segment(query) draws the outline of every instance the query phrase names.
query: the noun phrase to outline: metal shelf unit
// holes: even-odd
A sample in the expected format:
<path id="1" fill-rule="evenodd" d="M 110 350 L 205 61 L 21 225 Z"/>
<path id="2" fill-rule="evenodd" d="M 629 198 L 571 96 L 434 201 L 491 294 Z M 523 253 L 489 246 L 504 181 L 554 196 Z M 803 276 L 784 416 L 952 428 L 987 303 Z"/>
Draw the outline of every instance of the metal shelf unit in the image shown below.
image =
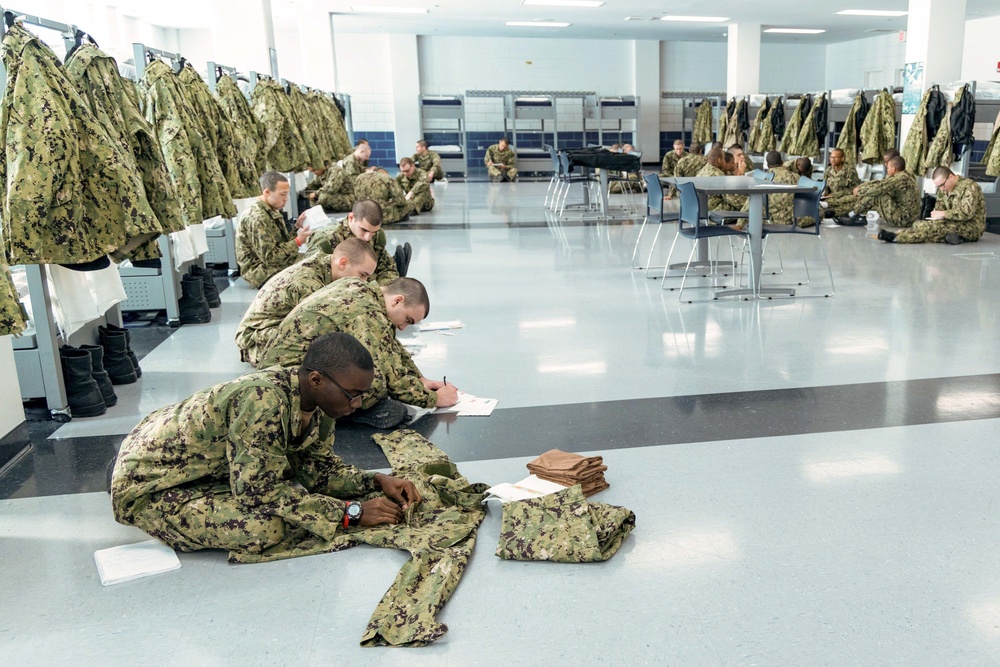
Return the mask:
<path id="1" fill-rule="evenodd" d="M 445 146 L 435 145 L 428 139 L 429 148 L 439 154 L 442 168 L 447 175 L 467 177 L 467 144 L 464 97 L 460 95 L 448 96 L 420 95 L 421 133 L 424 139 L 442 134 L 457 138 L 457 144 L 446 142 Z M 457 146 L 458 150 L 454 150 L 453 146 Z"/>

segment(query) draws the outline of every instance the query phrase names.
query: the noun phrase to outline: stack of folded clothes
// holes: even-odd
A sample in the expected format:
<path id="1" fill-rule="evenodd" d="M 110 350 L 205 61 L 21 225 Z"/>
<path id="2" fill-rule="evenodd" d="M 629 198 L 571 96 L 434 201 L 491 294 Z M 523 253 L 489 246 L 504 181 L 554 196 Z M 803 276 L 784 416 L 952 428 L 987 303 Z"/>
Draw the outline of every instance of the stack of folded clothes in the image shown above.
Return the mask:
<path id="1" fill-rule="evenodd" d="M 543 479 L 568 486 L 581 485 L 584 495 L 588 497 L 602 490 L 609 488 L 609 484 L 605 481 L 603 473 L 607 469 L 601 456 L 585 457 L 577 454 L 569 453 L 553 448 L 527 464 L 529 472 Z"/>

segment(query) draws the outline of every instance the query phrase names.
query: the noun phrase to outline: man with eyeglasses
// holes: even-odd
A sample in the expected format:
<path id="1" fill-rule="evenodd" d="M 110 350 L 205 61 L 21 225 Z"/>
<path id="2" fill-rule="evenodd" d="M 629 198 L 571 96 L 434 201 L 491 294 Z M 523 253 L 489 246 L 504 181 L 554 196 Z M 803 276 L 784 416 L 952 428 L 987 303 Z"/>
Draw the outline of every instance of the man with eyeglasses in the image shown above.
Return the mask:
<path id="1" fill-rule="evenodd" d="M 297 305 L 278 327 L 273 343 L 260 357 L 260 366 L 298 366 L 314 338 L 327 332 L 338 331 L 350 333 L 365 345 L 374 358 L 375 376 L 370 390 L 365 394 L 360 411 L 351 419 L 380 428 L 390 428 L 401 422 L 406 415 L 405 404 L 426 408 L 452 406 L 458 401 L 456 386 L 425 378 L 396 337 L 396 332 L 423 320 L 429 312 L 429 300 L 425 287 L 413 278 L 400 278 L 382 287 L 354 278 L 345 278 L 320 290 Z"/>
<path id="2" fill-rule="evenodd" d="M 932 178 L 937 190 L 937 201 L 929 220 L 918 220 L 909 228 L 895 233 L 888 230 L 880 230 L 878 238 L 885 241 L 899 243 L 930 243 L 945 242 L 952 245 L 977 241 L 985 231 L 986 221 L 986 207 L 984 195 L 980 186 L 971 179 L 962 177 L 954 173 L 947 167 L 937 167 L 932 173 Z"/>
<path id="3" fill-rule="evenodd" d="M 319 412 L 334 420 L 356 410 L 374 378 L 373 358 L 359 341 L 345 333 L 330 333 L 314 340 L 300 367 L 261 370 L 199 392 L 184 401 L 152 412 L 126 437 L 113 464 L 109 487 L 115 519 L 122 524 L 135 526 L 176 549 L 187 551 L 213 548 L 229 550 L 232 554 L 261 554 L 271 547 L 285 548 L 308 539 L 331 540 L 343 527 L 401 523 L 408 507 L 422 499 L 412 482 L 355 468 L 333 454 L 332 437 L 321 437 Z M 357 499 L 379 490 L 383 494 L 361 503 Z"/>

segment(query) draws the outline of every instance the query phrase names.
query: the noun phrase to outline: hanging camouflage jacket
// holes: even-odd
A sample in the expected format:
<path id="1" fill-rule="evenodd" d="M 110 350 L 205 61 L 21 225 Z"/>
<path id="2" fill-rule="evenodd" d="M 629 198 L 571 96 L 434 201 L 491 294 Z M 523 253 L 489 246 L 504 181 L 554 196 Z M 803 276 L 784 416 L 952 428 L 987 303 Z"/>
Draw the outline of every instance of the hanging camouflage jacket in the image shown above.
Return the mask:
<path id="1" fill-rule="evenodd" d="M 825 104 L 825 95 L 820 95 L 812 106 L 807 115 L 802 122 L 795 144 L 795 149 L 791 153 L 802 156 L 814 157 L 818 157 L 820 153 L 819 146 L 819 140 L 816 129 L 816 119 L 817 115 L 821 115 Z"/>
<path id="2" fill-rule="evenodd" d="M 309 111 L 311 126 L 314 130 L 313 137 L 318 149 L 322 163 L 318 168 L 325 168 L 339 155 L 334 144 L 334 136 L 335 130 L 326 106 L 323 102 L 323 96 L 316 91 L 311 91 L 303 95 Z"/>
<path id="3" fill-rule="evenodd" d="M 803 101 L 801 99 L 796 106 L 791 118 L 788 123 L 783 136 L 778 150 L 787 154 L 796 154 L 796 150 L 800 131 L 802 130 L 804 119 L 803 113 L 804 109 Z"/>
<path id="4" fill-rule="evenodd" d="M 896 126 L 895 111 L 895 103 L 891 94 L 884 90 L 878 94 L 867 115 L 860 131 L 861 151 L 861 161 L 870 164 L 881 164 L 884 153 L 895 146 L 896 142 L 895 130 Z"/>
<path id="5" fill-rule="evenodd" d="M 283 87 L 288 98 L 288 106 L 291 111 L 293 119 L 302 138 L 306 153 L 308 157 L 308 167 L 320 169 L 328 163 L 326 157 L 320 150 L 314 136 L 321 129 L 311 113 L 311 109 L 304 94 L 296 84 L 289 82 Z"/>
<path id="6" fill-rule="evenodd" d="M 0 254 L 0 336 L 13 335 L 17 336 L 24 331 L 27 321 L 7 265 Z"/>
<path id="7" fill-rule="evenodd" d="M 0 161 L 0 195 L 2 199 L 2 237 L 8 261 L 13 264 L 54 263 L 70 264 L 93 261 L 124 246 L 130 229 L 152 230 L 158 226 L 141 189 L 141 183 L 117 141 L 113 141 L 66 76 L 56 55 L 39 39 L 17 23 L 3 37 L 3 59 L 7 76 L 0 116 L 0 135 L 6 158 Z"/>
<path id="8" fill-rule="evenodd" d="M 726 104 L 724 109 L 720 109 L 718 129 L 717 133 L 716 140 L 726 146 L 725 140 L 730 130 L 730 125 L 735 119 L 734 117 L 737 103 L 735 98 L 731 98 Z"/>
<path id="9" fill-rule="evenodd" d="M 251 109 L 246 98 L 229 75 L 224 75 L 217 81 L 215 93 L 223 113 L 234 123 L 245 157 L 239 162 L 244 171 L 241 178 L 244 182 L 244 186 L 256 192 L 259 187 L 258 178 L 265 172 L 266 156 L 264 152 L 263 127 Z"/>
<path id="10" fill-rule="evenodd" d="M 953 150 L 951 120 L 953 104 L 947 102 L 945 113 L 941 119 L 938 130 L 927 149 L 923 162 L 918 170 L 909 168 L 908 162 L 908 170 L 922 176 L 932 169 L 939 166 L 950 167 L 955 160 Z"/>
<path id="11" fill-rule="evenodd" d="M 711 101 L 706 98 L 702 102 L 698 108 L 693 127 L 692 142 L 701 143 L 704 145 L 708 145 L 712 143 L 713 109 Z M 720 114 L 724 112 L 720 108 Z"/>
<path id="12" fill-rule="evenodd" d="M 767 118 L 771 107 L 769 99 L 766 97 L 759 108 L 752 124 L 750 133 L 748 139 L 748 150 L 755 153 L 765 152 L 772 149 L 761 150 L 762 143 L 761 138 L 765 125 L 769 125 Z"/>
<path id="13" fill-rule="evenodd" d="M 255 115 L 264 127 L 264 148 L 266 156 L 266 168 L 281 172 L 299 172 L 310 168 L 311 159 L 289 103 L 289 97 L 278 83 L 269 79 L 260 79 L 252 91 L 252 108 Z"/>
<path id="14" fill-rule="evenodd" d="M 924 163 L 929 143 L 927 127 L 927 116 L 928 104 L 934 89 L 928 89 L 923 95 L 919 106 L 901 150 L 901 155 L 905 160 L 908 170 L 915 174 L 922 175 Z"/>
<path id="15" fill-rule="evenodd" d="M 421 375 L 410 355 L 396 338 L 396 329 L 388 315 L 382 290 L 378 285 L 355 278 L 342 278 L 315 293 L 298 304 L 279 326 L 272 345 L 261 355 L 260 364 L 263 368 L 274 365 L 296 366 L 301 363 L 311 342 L 324 333 L 341 331 L 352 334 L 368 349 L 374 359 L 375 375 L 372 386 L 362 397 L 362 409 L 368 409 L 386 395 L 409 404 L 424 407 L 435 407 L 437 398 L 436 392 L 426 389 L 420 379 Z"/>
<path id="16" fill-rule="evenodd" d="M 995 177 L 1000 175 L 1000 142 L 997 137 L 1000 137 L 1000 115 L 998 115 L 993 128 L 990 141 L 982 161 L 986 168 L 986 174 Z"/>
<path id="17" fill-rule="evenodd" d="M 858 154 L 857 150 L 858 146 L 857 120 L 858 114 L 862 105 L 863 91 L 859 91 L 855 96 L 854 100 L 851 107 L 848 112 L 847 117 L 837 141 L 836 148 L 840 149 L 844 153 L 845 159 L 845 164 L 854 167 L 858 162 Z"/>
<path id="18" fill-rule="evenodd" d="M 311 95 L 317 95 L 322 102 L 322 107 L 327 118 L 328 128 L 332 133 L 333 145 L 333 151 L 332 160 L 351 151 L 351 143 L 347 132 L 345 120 L 336 102 L 328 96 L 314 91 Z"/>

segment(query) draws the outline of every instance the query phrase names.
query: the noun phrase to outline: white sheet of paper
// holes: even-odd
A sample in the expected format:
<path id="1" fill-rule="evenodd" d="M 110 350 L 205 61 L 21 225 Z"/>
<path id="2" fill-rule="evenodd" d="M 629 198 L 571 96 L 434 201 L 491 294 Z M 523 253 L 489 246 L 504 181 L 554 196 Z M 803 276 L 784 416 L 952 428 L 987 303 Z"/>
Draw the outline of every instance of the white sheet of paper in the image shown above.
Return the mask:
<path id="1" fill-rule="evenodd" d="M 174 550 L 160 541 L 154 539 L 138 543 L 109 548 L 96 551 L 94 556 L 101 582 L 105 586 L 131 581 L 148 576 L 178 569 L 181 564 Z"/>
<path id="2" fill-rule="evenodd" d="M 492 487 L 487 490 L 487 499 L 495 498 L 503 502 L 522 500 L 543 496 L 563 490 L 569 487 L 542 479 L 534 475 L 530 475 L 517 483 L 503 483 Z"/>
<path id="3" fill-rule="evenodd" d="M 431 331 L 453 329 L 459 329 L 464 327 L 464 324 L 458 320 L 452 321 L 425 322 L 418 325 L 418 329 L 422 332 Z"/>
<path id="4" fill-rule="evenodd" d="M 459 391 L 457 403 L 453 406 L 435 409 L 435 413 L 451 413 L 460 416 L 489 416 L 498 404 L 498 399 L 479 398 L 467 393 Z"/>
<path id="5" fill-rule="evenodd" d="M 316 205 L 306 210 L 303 225 L 309 229 L 316 230 L 328 226 L 333 222 L 325 212 L 321 205 Z"/>

